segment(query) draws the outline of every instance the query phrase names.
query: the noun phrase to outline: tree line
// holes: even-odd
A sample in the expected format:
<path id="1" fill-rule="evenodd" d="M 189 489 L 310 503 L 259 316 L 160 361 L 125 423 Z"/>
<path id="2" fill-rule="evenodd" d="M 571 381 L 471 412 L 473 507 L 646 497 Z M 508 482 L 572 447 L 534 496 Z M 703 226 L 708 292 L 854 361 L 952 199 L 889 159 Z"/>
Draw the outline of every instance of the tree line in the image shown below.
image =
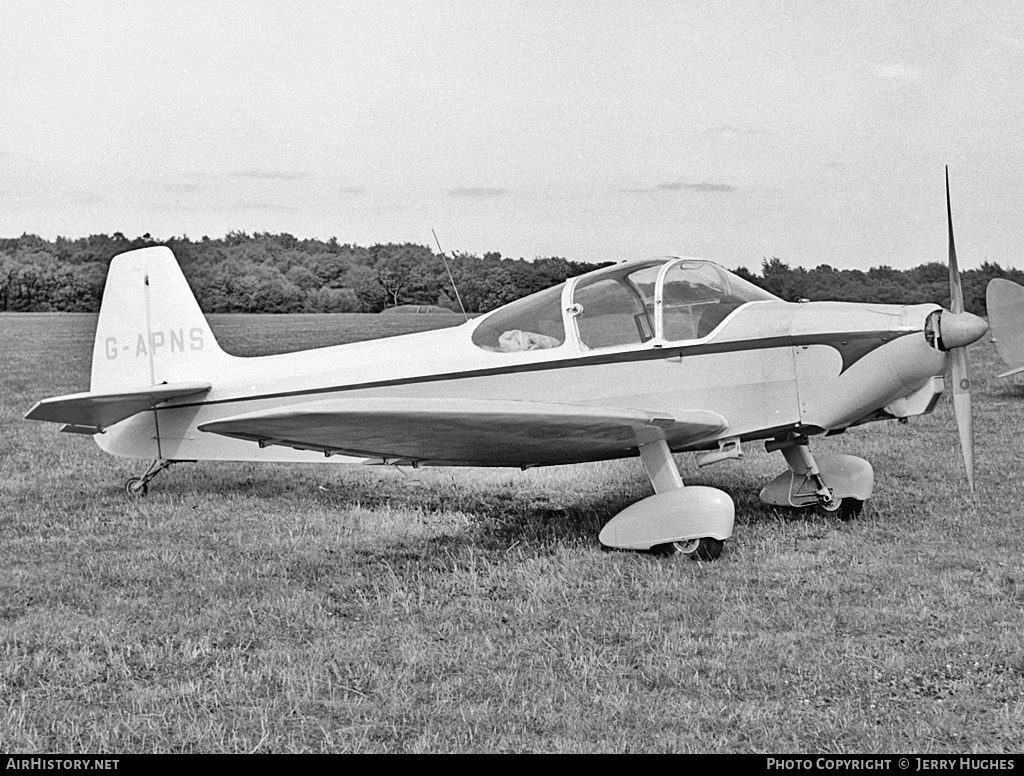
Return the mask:
<path id="1" fill-rule="evenodd" d="M 0 240 L 0 311 L 43 311 L 98 312 L 108 265 L 115 255 L 136 248 L 165 244 L 172 249 L 205 313 L 377 312 L 401 305 L 437 305 L 457 312 L 461 311 L 448 274 L 449 269 L 468 313 L 479 314 L 603 265 L 551 257 L 509 259 L 491 251 L 482 256 L 459 252 L 447 258 L 448 265 L 428 247 L 410 243 L 363 246 L 295 237 L 288 234 L 231 232 L 223 238 L 193 241 L 186 237 L 156 240 L 147 235 L 130 240 L 119 232 L 74 239 L 59 237 L 51 242 L 33 234 Z M 942 263 L 927 263 L 906 271 L 882 265 L 865 271 L 836 269 L 824 263 L 813 269 L 789 266 L 779 258 L 763 259 L 759 274 L 742 267 L 736 273 L 782 298 L 908 304 L 931 302 L 949 305 L 948 269 Z M 978 268 L 961 272 L 967 310 L 985 315 L 985 289 L 990 278 L 1003 277 L 1024 284 L 1024 272 L 985 262 Z"/>

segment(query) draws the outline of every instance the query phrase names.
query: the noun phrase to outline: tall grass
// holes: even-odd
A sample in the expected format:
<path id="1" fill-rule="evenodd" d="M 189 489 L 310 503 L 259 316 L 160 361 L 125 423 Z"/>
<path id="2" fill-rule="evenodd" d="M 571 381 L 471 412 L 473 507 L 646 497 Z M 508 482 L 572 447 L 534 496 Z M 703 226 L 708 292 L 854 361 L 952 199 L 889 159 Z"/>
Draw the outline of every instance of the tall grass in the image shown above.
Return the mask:
<path id="1" fill-rule="evenodd" d="M 636 460 L 524 471 L 375 468 L 233 464 L 180 465 L 159 476 L 146 499 L 127 501 L 120 484 L 143 465 L 104 456 L 89 440 L 20 419 L 37 398 L 87 389 L 94 315 L 0 315 L 0 611 L 0 748 L 7 752 L 496 752 L 1019 752 L 1024 744 L 1024 570 L 1020 481 L 1024 395 L 1019 383 L 995 379 L 999 366 L 989 342 L 973 347 L 979 492 L 972 499 L 967 489 L 949 400 L 909 425 L 875 424 L 812 443 L 816 451 L 862 454 L 876 467 L 876 493 L 862 517 L 847 523 L 767 508 L 756 491 L 784 465 L 781 458 L 748 444 L 743 461 L 698 470 L 689 456 L 679 457 L 684 480 L 726 489 L 738 503 L 737 531 L 719 562 L 703 563 L 600 550 L 595 535 L 614 512 L 651 491 Z M 226 350 L 248 353 L 317 345 L 374 335 L 377 318 L 222 316 L 212 322 Z"/>

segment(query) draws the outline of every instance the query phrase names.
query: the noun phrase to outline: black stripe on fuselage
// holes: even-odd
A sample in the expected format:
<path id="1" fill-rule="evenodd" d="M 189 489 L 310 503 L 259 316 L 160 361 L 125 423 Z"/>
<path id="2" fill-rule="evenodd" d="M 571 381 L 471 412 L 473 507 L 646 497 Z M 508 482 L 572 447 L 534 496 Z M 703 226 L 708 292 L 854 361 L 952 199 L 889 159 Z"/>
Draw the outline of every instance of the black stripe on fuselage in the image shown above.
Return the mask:
<path id="1" fill-rule="evenodd" d="M 158 409 L 171 409 L 317 395 L 387 387 L 449 381 L 569 368 L 576 368 L 645 361 L 798 346 L 823 345 L 835 348 L 844 359 L 840 375 L 856 362 L 885 343 L 917 332 L 907 331 L 878 330 L 866 332 L 819 333 L 795 336 L 789 335 L 762 338 L 645 349 L 633 351 L 590 354 L 568 359 L 396 378 L 343 385 L 285 391 L 171 405 Z"/>

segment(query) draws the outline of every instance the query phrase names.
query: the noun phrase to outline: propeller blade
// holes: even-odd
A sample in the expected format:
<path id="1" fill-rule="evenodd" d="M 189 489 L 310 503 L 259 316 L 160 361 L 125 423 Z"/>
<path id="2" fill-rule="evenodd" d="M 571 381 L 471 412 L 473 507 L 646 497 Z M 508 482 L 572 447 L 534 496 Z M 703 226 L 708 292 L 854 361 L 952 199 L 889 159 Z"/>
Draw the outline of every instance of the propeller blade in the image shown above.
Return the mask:
<path id="1" fill-rule="evenodd" d="M 958 347 L 950 350 L 954 409 L 958 427 L 960 442 L 970 490 L 974 493 L 974 451 L 972 405 L 972 397 L 970 387 L 970 367 L 966 347 Z"/>
<path id="2" fill-rule="evenodd" d="M 953 392 L 954 410 L 957 422 L 961 448 L 970 489 L 974 494 L 974 453 L 972 403 L 969 362 L 966 344 L 949 348 Z M 951 210 L 948 169 L 948 165 L 945 170 L 948 232 L 950 293 L 951 301 L 950 312 L 958 316 L 964 313 L 964 306 L 962 286 L 956 255 Z M 976 338 L 972 332 L 970 336 L 962 339 L 972 341 Z"/>
<path id="3" fill-rule="evenodd" d="M 952 222 L 949 185 L 948 166 L 946 166 L 945 176 L 946 180 L 946 188 L 948 235 L 949 273 L 951 302 L 950 311 L 957 314 L 963 312 L 964 308 L 962 287 L 957 262 Z"/>

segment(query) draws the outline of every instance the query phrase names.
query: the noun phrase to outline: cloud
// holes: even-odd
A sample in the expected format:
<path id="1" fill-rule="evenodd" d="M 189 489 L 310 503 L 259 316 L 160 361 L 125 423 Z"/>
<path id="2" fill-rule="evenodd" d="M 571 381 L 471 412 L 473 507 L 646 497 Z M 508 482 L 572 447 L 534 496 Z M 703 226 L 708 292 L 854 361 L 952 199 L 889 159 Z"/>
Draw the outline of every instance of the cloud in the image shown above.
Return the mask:
<path id="1" fill-rule="evenodd" d="M 772 134 L 765 130 L 741 127 L 730 125 L 720 125 L 705 130 L 698 135 L 712 141 L 721 142 L 725 142 L 734 140 L 745 137 L 754 139 L 764 137 Z"/>
<path id="2" fill-rule="evenodd" d="M 67 200 L 75 204 L 83 206 L 91 206 L 108 202 L 110 198 L 96 191 L 78 190 L 67 191 Z"/>
<path id="3" fill-rule="evenodd" d="M 242 208 L 250 210 L 269 211 L 288 211 L 293 210 L 293 208 L 273 202 L 253 200 L 242 200 L 237 203 Z"/>
<path id="4" fill-rule="evenodd" d="M 165 184 L 164 185 L 164 189 L 172 192 L 193 192 L 201 190 L 201 186 L 197 184 L 176 182 L 170 182 Z"/>
<path id="5" fill-rule="evenodd" d="M 342 194 L 351 195 L 357 195 L 364 194 L 366 190 L 365 187 L 359 186 L 353 186 L 351 187 L 344 187 L 337 189 L 338 193 Z"/>
<path id="6" fill-rule="evenodd" d="M 493 188 L 480 187 L 476 188 L 457 188 L 449 191 L 449 195 L 454 197 L 471 198 L 487 198 L 502 197 L 508 195 L 510 191 L 504 188 Z"/>
<path id="7" fill-rule="evenodd" d="M 298 180 L 310 177 L 310 174 L 306 172 L 294 171 L 268 170 L 250 169 L 236 171 L 229 173 L 227 177 L 240 178 L 278 180 Z"/>
<path id="8" fill-rule="evenodd" d="M 710 193 L 733 193 L 737 191 L 736 187 L 729 184 L 720 183 L 698 182 L 693 183 L 673 182 L 657 184 L 657 190 L 674 191 L 679 191 L 683 190 Z"/>

